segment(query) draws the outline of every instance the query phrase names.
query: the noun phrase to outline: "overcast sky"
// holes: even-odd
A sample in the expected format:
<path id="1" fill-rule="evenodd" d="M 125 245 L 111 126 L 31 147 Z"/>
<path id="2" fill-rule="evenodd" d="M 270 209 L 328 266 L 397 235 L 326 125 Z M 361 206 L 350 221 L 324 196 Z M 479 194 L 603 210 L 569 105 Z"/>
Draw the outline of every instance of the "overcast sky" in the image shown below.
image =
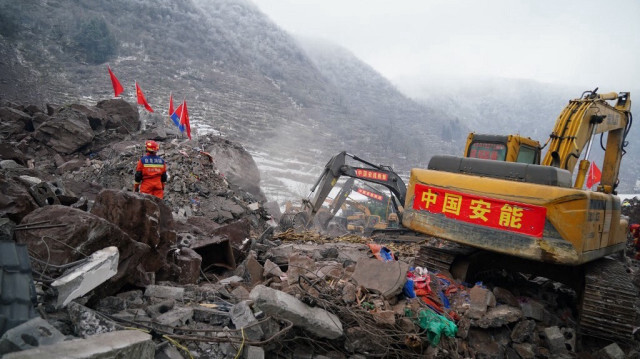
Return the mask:
<path id="1" fill-rule="evenodd" d="M 255 4 L 277 24 L 291 34 L 325 39 L 343 46 L 391 80 L 410 77 L 500 77 L 527 79 L 588 88 L 599 85 L 602 91 L 623 91 L 640 88 L 640 0 L 626 0 L 609 2 L 590 0 L 571 1 L 557 0 L 349 0 L 253 0 Z"/>

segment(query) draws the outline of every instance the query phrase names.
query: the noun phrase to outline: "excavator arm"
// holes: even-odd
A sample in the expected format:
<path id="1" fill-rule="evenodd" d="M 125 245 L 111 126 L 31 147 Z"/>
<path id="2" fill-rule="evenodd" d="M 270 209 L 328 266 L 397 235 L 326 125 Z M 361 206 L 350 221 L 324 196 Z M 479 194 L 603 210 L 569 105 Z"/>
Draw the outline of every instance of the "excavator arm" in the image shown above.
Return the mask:
<path id="1" fill-rule="evenodd" d="M 340 178 L 344 176 L 382 185 L 389 189 L 395 197 L 393 203 L 397 213 L 402 213 L 402 207 L 406 198 L 406 186 L 403 180 L 388 166 L 374 164 L 356 156 L 343 151 L 331 158 L 325 166 L 324 170 L 310 190 L 308 198 L 303 200 L 303 204 L 304 208 L 302 212 L 283 217 L 286 223 L 286 226 L 301 227 L 307 228 L 312 222 L 327 197 Z M 369 167 L 356 167 L 346 164 L 347 156 Z M 348 182 L 342 187 L 347 197 L 353 185 L 353 182 Z M 333 207 L 331 208 L 336 211 L 341 206 Z M 296 216 L 296 219 L 291 219 L 287 217 L 292 217 Z M 301 222 L 305 222 L 303 226 Z"/>
<path id="2" fill-rule="evenodd" d="M 593 91 L 586 91 L 580 99 L 572 100 L 564 109 L 558 118 L 549 140 L 549 148 L 543 160 L 542 165 L 566 169 L 573 174 L 575 168 L 584 149 L 587 148 L 584 159 L 580 163 L 574 188 L 582 188 L 589 165 L 589 154 L 594 135 L 608 133 L 602 172 L 601 184 L 598 188 L 599 192 L 610 193 L 614 191 L 619 172 L 621 159 L 626 145 L 626 139 L 631 123 L 629 92 L 596 94 L 597 89 Z M 605 100 L 618 100 L 614 106 L 609 105 Z"/>

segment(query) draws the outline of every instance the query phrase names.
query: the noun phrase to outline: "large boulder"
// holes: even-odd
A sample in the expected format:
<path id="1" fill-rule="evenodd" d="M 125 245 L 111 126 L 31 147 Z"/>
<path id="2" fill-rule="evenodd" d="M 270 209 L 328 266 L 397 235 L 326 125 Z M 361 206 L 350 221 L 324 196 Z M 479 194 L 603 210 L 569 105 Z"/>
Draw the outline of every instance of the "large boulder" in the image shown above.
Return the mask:
<path id="1" fill-rule="evenodd" d="M 7 217 L 16 223 L 20 223 L 25 216 L 34 210 L 38 208 L 38 206 L 29 192 L 27 188 L 4 174 L 0 174 L 0 217 Z"/>
<path id="2" fill-rule="evenodd" d="M 104 125 L 106 129 L 115 129 L 120 133 L 132 133 L 138 131 L 140 128 L 141 122 L 136 108 L 127 102 L 121 99 L 113 99 L 109 100 L 104 100 L 97 103 L 96 107 L 104 112 L 106 116 L 106 121 Z"/>
<path id="3" fill-rule="evenodd" d="M 84 114 L 87 118 L 92 129 L 96 132 L 100 132 L 104 130 L 107 119 L 104 111 L 98 108 L 94 107 L 88 107 L 83 105 L 77 104 L 72 104 L 70 107 Z"/>
<path id="4" fill-rule="evenodd" d="M 21 151 L 16 148 L 15 144 L 7 143 L 0 143 L 0 159 L 5 160 L 10 159 L 8 160 L 13 160 L 19 164 L 23 166 L 27 166 L 27 162 L 29 158 Z"/>
<path id="5" fill-rule="evenodd" d="M 151 252 L 143 259 L 143 266 L 147 271 L 154 272 L 166 265 L 166 258 L 170 247 L 176 244 L 176 232 L 171 210 L 163 201 L 155 196 L 109 189 L 105 189 L 99 193 L 91 210 L 92 214 L 99 216 L 116 225 L 136 241 L 143 243 L 152 248 Z"/>
<path id="6" fill-rule="evenodd" d="M 39 126 L 35 134 L 35 138 L 53 149 L 57 152 L 63 154 L 70 154 L 79 150 L 90 143 L 94 137 L 94 133 L 85 114 L 72 108 L 66 107 L 59 112 L 53 117 Z"/>
<path id="7" fill-rule="evenodd" d="M 34 257 L 40 260 L 53 265 L 62 265 L 82 259 L 96 251 L 109 246 L 117 246 L 120 254 L 117 274 L 100 287 L 102 293 L 107 294 L 114 293 L 126 284 L 144 284 L 143 273 L 147 270 L 138 266 L 142 258 L 150 252 L 150 247 L 146 244 L 137 242 L 115 225 L 95 215 L 74 208 L 57 205 L 53 205 L 40 208 L 32 212 L 23 219 L 21 225 L 32 223 L 42 223 L 47 228 L 39 228 L 17 231 L 15 235 L 17 242 L 26 244 Z M 42 270 L 44 266 L 35 261 L 34 265 Z"/>
<path id="8" fill-rule="evenodd" d="M 228 180 L 231 185 L 249 193 L 254 196 L 257 201 L 265 201 L 266 199 L 260 188 L 260 173 L 256 164 L 253 158 L 241 145 L 222 138 L 215 138 L 216 140 L 209 144 L 206 151 L 213 156 L 213 161 L 218 169 Z"/>
<path id="9" fill-rule="evenodd" d="M 8 107 L 0 107 L 0 133 L 4 138 L 11 139 L 16 139 L 16 137 L 24 136 L 24 132 L 28 131 L 31 132 L 34 130 L 31 116 L 24 112 Z"/>

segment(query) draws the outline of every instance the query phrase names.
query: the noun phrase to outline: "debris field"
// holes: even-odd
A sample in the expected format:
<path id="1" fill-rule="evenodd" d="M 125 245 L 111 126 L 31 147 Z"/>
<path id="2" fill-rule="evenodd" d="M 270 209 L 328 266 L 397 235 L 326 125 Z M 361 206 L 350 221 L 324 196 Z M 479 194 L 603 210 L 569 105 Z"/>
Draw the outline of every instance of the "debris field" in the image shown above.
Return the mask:
<path id="1" fill-rule="evenodd" d="M 259 171 L 250 155 L 240 145 L 210 134 L 189 142 L 165 123 L 149 123 L 143 131 L 136 108 L 123 100 L 107 100 L 90 107 L 78 105 L 40 107 L 10 103 L 0 103 L 0 353 L 6 358 L 313 358 L 640 358 L 640 342 L 615 342 L 582 336 L 576 322 L 576 293 L 562 284 L 523 273 L 488 272 L 481 282 L 467 283 L 456 280 L 449 273 L 415 265 L 421 243 L 382 243 L 357 235 L 328 236 L 313 232 L 281 231 L 277 225 L 280 204 L 267 202 L 261 191 Z M 164 199 L 133 192 L 134 169 L 146 139 L 157 140 L 170 172 Z M 630 280 L 639 285 L 638 268 L 631 240 L 625 260 Z M 623 209 L 634 224 L 640 222 L 640 204 L 636 199 Z M 383 249 L 393 253 L 394 259 L 386 261 L 377 254 Z"/>

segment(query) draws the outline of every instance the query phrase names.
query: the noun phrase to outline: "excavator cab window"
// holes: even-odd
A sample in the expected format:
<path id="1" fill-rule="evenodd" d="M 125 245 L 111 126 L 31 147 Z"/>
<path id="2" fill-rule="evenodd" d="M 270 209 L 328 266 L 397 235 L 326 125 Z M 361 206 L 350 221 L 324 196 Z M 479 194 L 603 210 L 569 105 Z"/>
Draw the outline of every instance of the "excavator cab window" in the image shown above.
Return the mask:
<path id="1" fill-rule="evenodd" d="M 539 163 L 539 161 L 537 157 L 538 153 L 537 149 L 529 146 L 523 145 L 521 145 L 518 154 L 516 162 L 530 164 L 535 164 Z"/>
<path id="2" fill-rule="evenodd" d="M 504 161 L 506 160 L 507 146 L 502 143 L 475 142 L 471 144 L 469 149 L 469 153 L 468 157 L 472 158 L 485 159 Z"/>

